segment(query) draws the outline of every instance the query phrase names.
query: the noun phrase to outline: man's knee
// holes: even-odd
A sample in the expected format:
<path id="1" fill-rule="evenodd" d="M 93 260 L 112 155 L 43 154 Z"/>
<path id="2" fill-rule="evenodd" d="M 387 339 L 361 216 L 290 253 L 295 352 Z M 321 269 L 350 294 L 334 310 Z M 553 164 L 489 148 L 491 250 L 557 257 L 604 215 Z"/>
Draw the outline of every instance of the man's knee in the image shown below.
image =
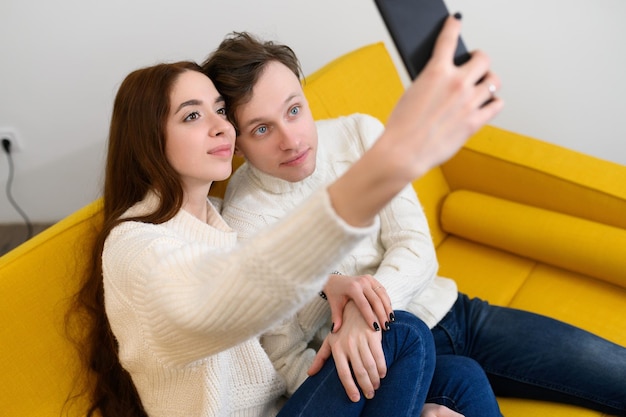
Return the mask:
<path id="1" fill-rule="evenodd" d="M 424 322 L 413 314 L 406 311 L 398 310 L 394 311 L 395 319 L 391 325 L 392 330 L 398 332 L 398 337 L 401 333 L 407 342 L 417 343 L 421 344 L 426 354 L 434 359 L 435 352 L 435 348 L 431 330 L 429 328 Z"/>

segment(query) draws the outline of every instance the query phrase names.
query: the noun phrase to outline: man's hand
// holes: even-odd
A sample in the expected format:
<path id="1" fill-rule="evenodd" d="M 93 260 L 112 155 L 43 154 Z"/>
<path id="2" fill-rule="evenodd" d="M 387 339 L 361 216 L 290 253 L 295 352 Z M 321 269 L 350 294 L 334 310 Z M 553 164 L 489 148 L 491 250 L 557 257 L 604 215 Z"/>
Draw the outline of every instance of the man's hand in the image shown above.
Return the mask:
<path id="1" fill-rule="evenodd" d="M 324 288 L 331 311 L 331 316 L 334 332 L 338 331 L 342 326 L 344 309 L 348 301 L 352 300 L 361 313 L 363 317 L 372 329 L 386 329 L 391 321 L 392 313 L 391 301 L 384 287 L 371 275 L 352 276 L 331 274 Z"/>
<path id="2" fill-rule="evenodd" d="M 356 384 L 360 387 L 366 398 L 371 399 L 374 395 L 374 391 L 380 387 L 380 379 L 385 377 L 387 370 L 386 363 L 382 347 L 382 332 L 374 330 L 371 325 L 363 317 L 353 301 L 349 301 L 344 308 L 344 324 L 340 330 L 328 335 L 308 371 L 308 375 L 313 375 L 321 369 L 325 361 L 332 355 L 335 362 L 338 374 L 349 398 L 355 402 L 359 401 L 360 394 Z"/>
<path id="3" fill-rule="evenodd" d="M 445 406 L 433 403 L 426 403 L 423 408 L 421 415 L 421 417 L 464 417 L 463 415 L 456 412 L 452 410 Z"/>

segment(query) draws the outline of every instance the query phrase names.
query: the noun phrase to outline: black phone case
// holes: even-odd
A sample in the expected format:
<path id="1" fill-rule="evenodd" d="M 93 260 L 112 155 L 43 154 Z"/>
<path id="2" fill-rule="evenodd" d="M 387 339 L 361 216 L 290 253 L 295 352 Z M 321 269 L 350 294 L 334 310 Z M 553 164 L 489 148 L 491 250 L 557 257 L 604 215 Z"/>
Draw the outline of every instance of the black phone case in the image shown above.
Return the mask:
<path id="1" fill-rule="evenodd" d="M 445 20 L 450 15 L 443 0 L 375 0 L 376 5 L 396 47 L 411 78 L 415 79 L 424 67 L 430 58 L 438 35 L 442 28 Z M 460 65 L 469 60 L 470 56 L 460 36 L 454 58 L 455 65 Z"/>

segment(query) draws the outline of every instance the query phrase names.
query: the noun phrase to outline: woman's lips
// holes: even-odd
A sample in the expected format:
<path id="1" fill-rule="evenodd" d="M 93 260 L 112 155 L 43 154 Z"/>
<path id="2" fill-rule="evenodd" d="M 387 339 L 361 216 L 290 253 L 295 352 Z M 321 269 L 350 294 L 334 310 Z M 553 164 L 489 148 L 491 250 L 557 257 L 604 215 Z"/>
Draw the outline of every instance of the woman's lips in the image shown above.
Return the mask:
<path id="1" fill-rule="evenodd" d="M 231 156 L 232 154 L 232 149 L 231 145 L 224 145 L 213 148 L 206 153 L 217 156 Z"/>

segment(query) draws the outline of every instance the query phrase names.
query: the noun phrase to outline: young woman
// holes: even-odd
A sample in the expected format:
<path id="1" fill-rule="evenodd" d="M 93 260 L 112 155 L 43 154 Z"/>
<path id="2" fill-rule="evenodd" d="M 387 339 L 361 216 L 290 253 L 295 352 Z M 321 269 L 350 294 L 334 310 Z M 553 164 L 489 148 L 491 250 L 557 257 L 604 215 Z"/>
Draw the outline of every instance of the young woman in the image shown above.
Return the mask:
<path id="1" fill-rule="evenodd" d="M 279 411 L 285 386 L 259 343 L 258 335 L 290 316 L 318 293 L 326 280 L 328 270 L 373 229 L 374 215 L 411 181 L 453 155 L 470 134 L 493 117 L 502 106 L 497 102 L 490 107 L 456 110 L 442 118 L 439 109 L 488 99 L 490 92 L 477 88 L 469 95 L 424 99 L 423 93 L 452 91 L 459 78 L 438 70 L 436 58 L 430 74 L 409 88 L 378 144 L 338 180 L 313 195 L 280 224 L 237 247 L 236 237 L 207 196 L 212 183 L 230 176 L 235 133 L 225 114 L 223 97 L 194 63 L 163 64 L 135 71 L 124 80 L 116 96 L 110 130 L 104 190 L 104 224 L 94 248 L 92 271 L 78 297 L 92 319 L 85 354 L 96 380 L 91 412 L 99 411 L 104 416 L 275 416 Z M 341 389 L 331 360 L 312 378 L 286 404 L 280 416 L 301 415 L 419 415 L 427 387 L 415 379 L 415 373 L 432 374 L 432 342 L 423 323 L 399 311 L 382 338 L 387 364 L 387 376 L 353 403 Z M 450 22 L 438 45 L 439 62 L 451 61 L 459 30 L 458 24 Z M 379 372 L 373 363 L 366 363 L 363 368 L 372 374 Z M 445 135 L 428 127 L 446 125 Z M 474 73 L 484 73 L 486 68 L 475 66 Z"/>

